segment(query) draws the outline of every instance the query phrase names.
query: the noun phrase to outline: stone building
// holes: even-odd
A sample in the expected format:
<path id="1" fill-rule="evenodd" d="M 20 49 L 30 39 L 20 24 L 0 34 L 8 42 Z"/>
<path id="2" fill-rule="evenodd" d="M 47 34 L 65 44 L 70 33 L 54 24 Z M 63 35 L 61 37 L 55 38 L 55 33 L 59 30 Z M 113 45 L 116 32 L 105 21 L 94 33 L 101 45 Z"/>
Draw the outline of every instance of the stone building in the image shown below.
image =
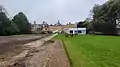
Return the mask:
<path id="1" fill-rule="evenodd" d="M 75 28 L 75 24 L 71 24 L 71 23 L 64 25 L 63 26 L 60 22 L 58 25 L 58 23 L 54 25 L 50 25 L 48 29 L 50 31 L 63 31 L 65 27 L 66 28 Z"/>
<path id="2" fill-rule="evenodd" d="M 43 21 L 43 23 L 41 24 L 37 24 L 35 20 L 34 23 L 32 25 L 32 32 L 35 33 L 41 33 L 43 31 L 48 31 L 48 30 L 49 24 L 48 26 L 47 22 Z"/>
<path id="3" fill-rule="evenodd" d="M 41 33 L 43 31 L 53 31 L 51 32 L 58 31 L 62 31 L 66 28 L 75 28 L 75 24 L 70 23 L 70 22 L 65 25 L 62 25 L 58 19 L 58 22 L 56 24 L 52 25 L 53 24 L 49 25 L 48 25 L 46 21 L 43 21 L 42 24 L 37 24 L 35 20 L 34 23 L 32 25 L 32 32 L 35 33 Z"/>

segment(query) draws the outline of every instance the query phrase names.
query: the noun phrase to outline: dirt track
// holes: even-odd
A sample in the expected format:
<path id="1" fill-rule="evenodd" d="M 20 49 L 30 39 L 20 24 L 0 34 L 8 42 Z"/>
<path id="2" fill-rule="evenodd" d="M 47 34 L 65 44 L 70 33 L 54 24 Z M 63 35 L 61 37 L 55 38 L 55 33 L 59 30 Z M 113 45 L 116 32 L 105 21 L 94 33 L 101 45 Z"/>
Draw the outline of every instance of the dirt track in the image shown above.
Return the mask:
<path id="1" fill-rule="evenodd" d="M 0 55 L 7 52 L 11 51 L 15 48 L 18 48 L 18 50 L 21 46 L 22 45 L 26 43 L 28 43 L 32 41 L 34 41 L 40 39 L 40 38 L 46 36 L 44 35 L 20 35 L 16 36 L 0 36 Z"/>
<path id="2" fill-rule="evenodd" d="M 8 60 L 12 57 L 19 54 L 23 51 L 24 51 L 24 48 L 23 47 L 25 43 L 28 43 L 39 39 L 46 36 L 47 35 L 17 35 L 15 36 L 0 36 L 0 62 Z"/>
<path id="3" fill-rule="evenodd" d="M 69 62 L 67 56 L 65 52 L 61 41 L 51 41 L 50 39 L 56 35 L 52 35 L 54 36 L 49 36 L 33 42 L 27 43 L 29 44 L 24 44 L 22 47 L 21 45 L 22 49 L 20 51 L 22 52 L 19 54 L 9 58 L 9 60 L 4 60 L 3 62 L 3 59 L 0 63 L 0 67 L 70 67 L 69 64 Z M 19 48 L 15 50 L 17 50 L 20 48 L 18 47 Z"/>
<path id="4" fill-rule="evenodd" d="M 56 42 L 52 41 L 49 41 L 46 43 L 40 48 L 37 50 L 41 50 L 33 56 L 31 58 L 26 61 L 28 62 L 25 62 L 26 66 L 24 67 L 70 67 L 69 62 L 69 61 L 66 54 L 64 49 L 62 45 L 62 41 L 54 41 Z"/>

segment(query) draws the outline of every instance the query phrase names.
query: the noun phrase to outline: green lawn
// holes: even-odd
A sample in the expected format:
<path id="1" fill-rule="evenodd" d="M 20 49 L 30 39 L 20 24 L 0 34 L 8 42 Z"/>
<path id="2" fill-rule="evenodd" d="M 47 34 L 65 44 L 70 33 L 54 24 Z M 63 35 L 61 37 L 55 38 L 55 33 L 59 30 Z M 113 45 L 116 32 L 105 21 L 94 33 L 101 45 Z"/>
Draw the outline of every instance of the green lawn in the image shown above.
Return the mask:
<path id="1" fill-rule="evenodd" d="M 59 35 L 54 38 L 56 39 L 60 39 L 64 41 L 66 48 L 71 60 L 72 66 L 73 67 L 120 67 L 120 37 L 118 36 L 97 36 L 87 35 L 83 35 L 75 37 L 66 37 L 63 35 Z"/>

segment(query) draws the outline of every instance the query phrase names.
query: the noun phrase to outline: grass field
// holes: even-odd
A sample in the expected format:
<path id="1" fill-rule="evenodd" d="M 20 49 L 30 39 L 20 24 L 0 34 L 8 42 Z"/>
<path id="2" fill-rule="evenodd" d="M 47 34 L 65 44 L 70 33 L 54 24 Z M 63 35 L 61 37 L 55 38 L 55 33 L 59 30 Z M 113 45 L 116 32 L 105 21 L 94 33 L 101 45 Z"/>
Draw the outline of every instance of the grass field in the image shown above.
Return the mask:
<path id="1" fill-rule="evenodd" d="M 87 35 L 83 35 L 75 37 L 66 37 L 63 35 L 59 35 L 54 38 L 56 39 L 60 39 L 64 41 L 67 51 L 70 57 L 69 58 L 71 59 L 72 67 L 120 67 L 120 37 L 118 36 L 97 36 Z"/>

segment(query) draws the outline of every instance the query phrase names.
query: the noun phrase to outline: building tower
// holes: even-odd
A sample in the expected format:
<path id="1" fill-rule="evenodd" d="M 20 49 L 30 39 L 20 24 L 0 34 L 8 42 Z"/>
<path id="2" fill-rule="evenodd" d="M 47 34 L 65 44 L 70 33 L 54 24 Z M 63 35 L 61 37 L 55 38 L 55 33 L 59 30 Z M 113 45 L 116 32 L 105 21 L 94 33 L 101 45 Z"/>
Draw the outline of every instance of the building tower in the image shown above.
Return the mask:
<path id="1" fill-rule="evenodd" d="M 62 25 L 58 19 L 58 22 L 56 24 L 57 26 L 61 26 Z"/>

